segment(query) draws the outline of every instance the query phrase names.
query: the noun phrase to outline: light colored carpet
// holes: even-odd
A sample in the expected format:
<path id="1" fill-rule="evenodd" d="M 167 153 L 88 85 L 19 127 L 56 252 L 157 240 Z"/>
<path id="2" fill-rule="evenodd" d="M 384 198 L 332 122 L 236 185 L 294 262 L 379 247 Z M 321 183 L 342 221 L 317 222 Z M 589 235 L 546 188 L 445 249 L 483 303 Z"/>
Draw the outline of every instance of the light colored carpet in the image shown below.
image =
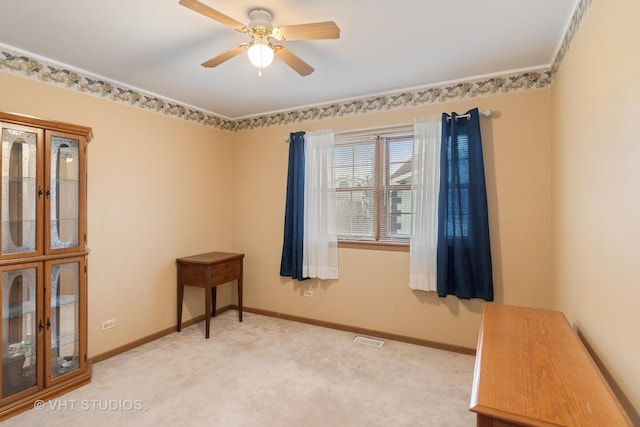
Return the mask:
<path id="1" fill-rule="evenodd" d="M 200 323 L 94 365 L 93 379 L 90 384 L 44 404 L 42 410 L 32 409 L 0 424 L 4 426 L 186 426 L 435 426 L 475 426 L 475 415 L 468 411 L 474 364 L 474 357 L 388 340 L 379 348 L 353 342 L 355 334 L 245 312 L 242 324 L 237 321 L 237 311 L 228 311 L 212 319 L 210 340 L 204 339 L 204 323 Z"/>

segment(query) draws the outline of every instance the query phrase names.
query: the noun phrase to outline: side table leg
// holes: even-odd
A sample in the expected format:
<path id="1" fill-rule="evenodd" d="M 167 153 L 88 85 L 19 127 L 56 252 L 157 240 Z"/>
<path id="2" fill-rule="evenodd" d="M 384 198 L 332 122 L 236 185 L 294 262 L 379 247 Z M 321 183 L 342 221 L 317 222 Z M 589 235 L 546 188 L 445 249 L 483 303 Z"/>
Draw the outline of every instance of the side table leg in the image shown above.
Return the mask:
<path id="1" fill-rule="evenodd" d="M 177 268 L 177 332 L 181 332 L 181 322 L 182 314 L 183 300 L 184 288 L 181 282 L 181 264 L 178 263 Z"/>
<path id="2" fill-rule="evenodd" d="M 214 317 L 216 316 L 216 311 L 217 291 L 217 286 L 214 286 L 212 290 L 212 303 L 211 316 Z"/>
<path id="3" fill-rule="evenodd" d="M 243 261 L 241 258 L 240 263 L 240 270 L 238 280 L 238 304 L 239 318 L 239 322 L 242 322 L 243 299 Z"/>
<path id="4" fill-rule="evenodd" d="M 210 329 L 211 307 L 212 298 L 211 275 L 211 267 L 208 266 L 206 269 L 205 282 L 205 335 L 206 339 L 208 339 L 210 334 Z"/>

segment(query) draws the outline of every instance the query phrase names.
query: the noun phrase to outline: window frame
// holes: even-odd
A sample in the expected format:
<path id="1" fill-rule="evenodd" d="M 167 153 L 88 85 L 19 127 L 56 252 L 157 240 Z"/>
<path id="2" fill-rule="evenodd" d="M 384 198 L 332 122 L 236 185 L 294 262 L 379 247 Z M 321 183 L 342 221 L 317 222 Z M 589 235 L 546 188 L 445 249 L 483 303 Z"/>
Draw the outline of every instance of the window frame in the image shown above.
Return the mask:
<path id="1" fill-rule="evenodd" d="M 373 234 L 373 240 L 362 240 L 343 238 L 338 237 L 338 248 L 364 249 L 409 252 L 410 238 L 393 240 L 389 238 L 389 234 L 383 233 L 387 228 L 382 221 L 388 221 L 389 214 L 387 210 L 388 197 L 390 190 L 402 191 L 411 190 L 411 184 L 390 184 L 390 149 L 389 142 L 403 140 L 414 141 L 413 126 L 400 126 L 383 132 L 369 131 L 361 131 L 354 135 L 336 134 L 336 147 L 348 144 L 357 145 L 375 142 L 373 168 L 375 187 L 348 187 L 336 188 L 337 192 L 347 192 L 367 190 L 373 190 L 374 203 Z M 409 214 L 414 217 L 413 204 Z"/>

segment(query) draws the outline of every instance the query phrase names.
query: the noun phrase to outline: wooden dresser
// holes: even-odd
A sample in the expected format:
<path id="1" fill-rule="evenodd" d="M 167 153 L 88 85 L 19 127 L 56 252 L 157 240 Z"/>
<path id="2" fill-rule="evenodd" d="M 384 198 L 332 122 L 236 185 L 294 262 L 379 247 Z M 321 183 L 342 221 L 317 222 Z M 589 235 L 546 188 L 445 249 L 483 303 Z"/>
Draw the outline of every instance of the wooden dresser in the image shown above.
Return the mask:
<path id="1" fill-rule="evenodd" d="M 538 426 L 631 426 L 631 422 L 592 359 L 562 313 L 557 311 L 518 307 L 486 302 L 483 312 L 478 344 L 470 410 L 477 412 L 477 427 Z"/>

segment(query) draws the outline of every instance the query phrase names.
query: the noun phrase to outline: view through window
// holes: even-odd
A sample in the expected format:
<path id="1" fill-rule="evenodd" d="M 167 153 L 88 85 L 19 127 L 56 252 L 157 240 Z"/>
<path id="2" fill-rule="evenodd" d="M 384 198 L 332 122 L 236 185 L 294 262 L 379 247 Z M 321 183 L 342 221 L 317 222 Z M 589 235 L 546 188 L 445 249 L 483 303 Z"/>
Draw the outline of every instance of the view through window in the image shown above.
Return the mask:
<path id="1" fill-rule="evenodd" d="M 403 243 L 408 244 L 411 231 L 413 212 L 411 185 L 411 163 L 413 148 L 413 134 L 411 130 L 386 134 L 374 134 L 346 137 L 336 136 L 334 176 L 336 184 L 337 226 L 338 240 L 345 241 Z"/>

